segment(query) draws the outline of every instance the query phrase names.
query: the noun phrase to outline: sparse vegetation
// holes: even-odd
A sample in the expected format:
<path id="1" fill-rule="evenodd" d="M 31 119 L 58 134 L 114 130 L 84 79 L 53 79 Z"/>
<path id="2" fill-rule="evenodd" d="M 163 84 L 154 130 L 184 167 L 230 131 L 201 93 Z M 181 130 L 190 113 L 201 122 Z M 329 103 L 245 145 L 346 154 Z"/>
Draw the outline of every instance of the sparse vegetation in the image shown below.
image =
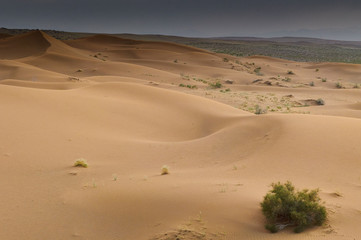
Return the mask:
<path id="1" fill-rule="evenodd" d="M 266 229 L 273 233 L 277 232 L 288 226 L 294 226 L 294 232 L 297 233 L 301 232 L 307 228 L 316 225 L 320 226 L 326 221 L 327 217 L 326 208 L 320 204 L 321 200 L 318 195 L 319 189 L 311 190 L 305 189 L 301 191 L 296 191 L 292 183 L 288 181 L 284 184 L 279 183 L 272 183 L 272 188 L 261 203 L 262 212 L 266 218 L 267 222 L 265 226 Z"/>
<path id="2" fill-rule="evenodd" d="M 254 73 L 259 76 L 263 76 L 263 74 L 261 72 L 261 67 L 258 67 L 254 69 Z"/>
<path id="3" fill-rule="evenodd" d="M 259 105 L 256 105 L 255 108 L 255 112 L 253 112 L 257 115 L 264 114 L 268 111 L 266 109 L 262 109 Z"/>
<path id="4" fill-rule="evenodd" d="M 229 59 L 227 58 L 223 58 L 223 62 L 229 62 Z"/>
<path id="5" fill-rule="evenodd" d="M 286 82 L 290 82 L 292 79 L 288 77 L 284 77 L 286 78 L 282 79 L 282 81 Z"/>
<path id="6" fill-rule="evenodd" d="M 288 73 L 286 74 L 292 75 L 296 74 L 292 71 L 290 70 L 286 72 Z"/>
<path id="7" fill-rule="evenodd" d="M 360 88 L 360 85 L 359 84 L 355 84 L 353 87 L 353 88 L 358 89 Z"/>
<path id="8" fill-rule="evenodd" d="M 338 82 L 335 84 L 336 88 L 340 89 L 344 88 L 343 84 L 339 82 Z"/>
<path id="9" fill-rule="evenodd" d="M 210 82 L 209 85 L 210 87 L 215 88 L 221 88 L 222 86 L 222 84 L 218 81 L 214 82 Z"/>
<path id="10" fill-rule="evenodd" d="M 230 92 L 232 90 L 229 88 L 222 90 L 219 91 L 223 93 Z"/>
<path id="11" fill-rule="evenodd" d="M 321 98 L 320 98 L 316 100 L 316 103 L 319 105 L 325 105 L 325 101 Z"/>
<path id="12" fill-rule="evenodd" d="M 319 72 L 319 69 L 317 68 L 316 67 L 315 72 Z"/>
<path id="13" fill-rule="evenodd" d="M 185 80 L 190 80 L 190 76 L 183 73 L 180 73 L 181 78 Z"/>
<path id="14" fill-rule="evenodd" d="M 327 78 L 322 78 L 321 81 L 323 82 L 327 82 Z"/>
<path id="15" fill-rule="evenodd" d="M 161 169 L 161 175 L 165 175 L 169 174 L 169 167 L 167 165 L 163 165 Z"/>
<path id="16" fill-rule="evenodd" d="M 113 175 L 113 181 L 117 181 L 118 177 L 117 174 L 113 174 L 112 177 Z"/>
<path id="17" fill-rule="evenodd" d="M 87 168 L 88 166 L 87 161 L 85 159 L 81 158 L 80 158 L 76 160 L 74 164 L 74 167 L 80 167 Z"/>
<path id="18" fill-rule="evenodd" d="M 181 83 L 180 85 L 179 83 L 179 87 L 186 87 L 190 89 L 195 89 L 198 87 L 195 85 L 191 85 L 187 84 L 187 85 Z"/>
<path id="19" fill-rule="evenodd" d="M 314 82 L 313 81 L 308 84 L 312 87 L 315 86 Z"/>

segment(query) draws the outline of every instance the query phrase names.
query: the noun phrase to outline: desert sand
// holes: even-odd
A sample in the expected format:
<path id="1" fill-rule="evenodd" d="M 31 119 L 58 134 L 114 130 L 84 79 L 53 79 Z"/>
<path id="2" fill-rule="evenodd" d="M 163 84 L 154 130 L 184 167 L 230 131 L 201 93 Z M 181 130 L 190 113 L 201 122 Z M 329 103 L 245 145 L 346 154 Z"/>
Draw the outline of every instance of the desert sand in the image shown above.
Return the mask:
<path id="1" fill-rule="evenodd" d="M 128 40 L 106 35 L 98 35 L 82 39 L 63 41 L 57 40 L 38 30 L 22 35 L 0 37 L 0 109 L 2 117 L 0 144 L 0 184 L 1 190 L 0 213 L 0 239 L 8 240 L 69 239 L 109 240 L 124 239 L 136 240 L 217 239 L 281 239 L 361 239 L 361 89 L 356 88 L 361 82 L 361 65 L 330 63 L 301 63 L 259 56 L 240 58 L 170 43 Z M 325 226 L 308 229 L 300 234 L 294 234 L 290 228 L 273 235 L 264 228 L 265 220 L 259 207 L 272 182 L 291 180 L 297 188 L 320 189 L 320 195 L 328 210 L 329 220 Z M 88 168 L 72 167 L 79 157 L 87 160 Z M 160 175 L 163 164 L 169 167 L 169 175 Z M 217 82 L 222 83 L 222 88 L 211 88 Z M 264 114 L 256 115 L 257 104 Z"/>

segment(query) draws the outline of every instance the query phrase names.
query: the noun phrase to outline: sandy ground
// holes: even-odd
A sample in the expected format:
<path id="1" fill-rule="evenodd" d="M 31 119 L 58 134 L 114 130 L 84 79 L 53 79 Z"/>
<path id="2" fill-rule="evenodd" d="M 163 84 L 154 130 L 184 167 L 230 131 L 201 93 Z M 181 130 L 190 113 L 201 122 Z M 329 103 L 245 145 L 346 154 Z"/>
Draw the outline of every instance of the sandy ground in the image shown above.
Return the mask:
<path id="1" fill-rule="evenodd" d="M 2 117 L 0 144 L 0 239 L 12 240 L 65 239 L 113 240 L 120 239 L 144 240 L 209 239 L 361 239 L 361 108 L 361 65 L 326 63 L 301 63 L 263 57 L 238 58 L 170 43 L 145 42 L 129 40 L 103 35 L 63 42 L 37 31 L 13 37 L 2 36 L 0 40 L 0 109 Z M 320 195 L 329 211 L 329 221 L 325 226 L 309 229 L 301 234 L 294 234 L 290 229 L 273 235 L 264 230 L 265 220 L 260 209 L 260 203 L 273 182 L 290 180 L 299 188 L 320 189 Z M 87 160 L 89 168 L 72 167 L 79 157 Z M 162 165 L 168 165 L 170 175 L 161 175 Z"/>

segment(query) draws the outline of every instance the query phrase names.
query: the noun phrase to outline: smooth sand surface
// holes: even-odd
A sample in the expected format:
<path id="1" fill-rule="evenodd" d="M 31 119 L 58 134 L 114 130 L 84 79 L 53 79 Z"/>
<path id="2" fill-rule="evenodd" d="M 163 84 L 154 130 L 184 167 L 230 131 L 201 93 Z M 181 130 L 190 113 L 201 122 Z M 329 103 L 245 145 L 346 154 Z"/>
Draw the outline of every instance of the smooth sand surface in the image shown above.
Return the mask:
<path id="1" fill-rule="evenodd" d="M 361 94 L 361 65 L 326 63 L 301 63 L 259 56 L 240 58 L 170 43 L 137 41 L 102 35 L 62 42 L 39 31 L 12 37 L 0 37 L 0 109 L 2 118 L 0 144 L 0 239 L 8 240 L 69 239 L 109 240 L 124 239 L 138 240 L 215 239 L 282 239 L 361 239 Z M 300 234 L 294 234 L 290 228 L 272 235 L 264 229 L 265 220 L 260 209 L 260 203 L 273 182 L 291 180 L 297 188 L 319 188 L 330 218 L 325 226 L 309 229 Z M 87 160 L 89 168 L 72 167 L 79 157 Z M 268 113 L 255 116 L 256 104 Z M 162 165 L 168 165 L 170 175 L 161 175 Z M 221 83 L 223 88 L 213 88 L 208 84 Z M 324 100 L 324 105 L 318 105 L 319 99 Z"/>

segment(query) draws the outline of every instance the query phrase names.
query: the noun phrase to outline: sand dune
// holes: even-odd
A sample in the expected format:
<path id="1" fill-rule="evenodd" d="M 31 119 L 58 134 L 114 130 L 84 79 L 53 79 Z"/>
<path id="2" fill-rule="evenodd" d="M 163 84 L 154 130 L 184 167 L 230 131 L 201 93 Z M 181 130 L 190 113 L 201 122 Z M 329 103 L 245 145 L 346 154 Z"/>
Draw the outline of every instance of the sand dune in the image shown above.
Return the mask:
<path id="1" fill-rule="evenodd" d="M 358 65 L 319 63 L 299 63 L 262 57 L 237 58 L 180 45 L 157 42 L 134 41 L 103 35 L 63 42 L 38 31 L 0 40 L 0 94 L 2 118 L 0 144 L 0 186 L 3 192 L 0 204 L 1 226 L 0 239 L 132 239 L 136 240 L 217 239 L 356 239 L 360 237 L 361 161 L 361 90 L 353 86 L 360 83 Z M 265 220 L 258 206 L 272 182 L 290 180 L 299 188 L 318 188 L 329 213 L 329 221 L 325 226 L 309 229 L 297 235 L 288 230 L 277 234 L 270 234 L 264 228 Z M 89 168 L 74 168 L 73 164 L 77 158 L 86 158 Z M 161 175 L 160 168 L 168 164 L 170 175 Z M 256 105 L 262 110 L 268 110 L 265 114 L 255 115 Z M 336 89 L 336 82 L 341 82 L 344 88 Z M 316 103 L 323 99 L 323 105 Z M 214 86 L 218 81 L 220 88 Z"/>

